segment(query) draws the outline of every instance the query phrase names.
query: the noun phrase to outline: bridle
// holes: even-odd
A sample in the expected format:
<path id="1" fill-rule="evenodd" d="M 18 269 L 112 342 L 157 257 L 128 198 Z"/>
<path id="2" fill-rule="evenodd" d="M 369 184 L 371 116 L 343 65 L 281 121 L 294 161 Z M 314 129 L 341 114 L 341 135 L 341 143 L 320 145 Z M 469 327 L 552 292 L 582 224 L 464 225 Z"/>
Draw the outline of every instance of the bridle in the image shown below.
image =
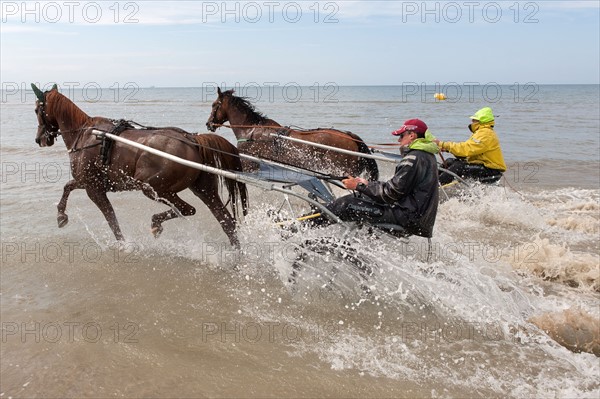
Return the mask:
<path id="1" fill-rule="evenodd" d="M 47 115 L 45 109 L 46 102 L 45 100 L 46 94 L 44 93 L 43 101 L 38 100 L 38 106 L 36 112 L 38 116 L 42 123 L 38 125 L 38 130 L 42 127 L 44 131 L 43 136 L 46 140 L 51 139 L 56 139 L 60 134 L 59 127 L 51 124 L 47 121 Z M 39 145 L 40 141 L 40 136 L 35 140 Z"/>
<path id="2" fill-rule="evenodd" d="M 220 124 L 216 122 L 217 113 L 222 105 L 222 100 L 218 100 L 215 102 L 216 106 L 215 108 L 214 106 L 211 112 L 211 115 L 208 122 L 207 121 L 207 125 L 210 125 L 210 127 L 220 126 Z"/>

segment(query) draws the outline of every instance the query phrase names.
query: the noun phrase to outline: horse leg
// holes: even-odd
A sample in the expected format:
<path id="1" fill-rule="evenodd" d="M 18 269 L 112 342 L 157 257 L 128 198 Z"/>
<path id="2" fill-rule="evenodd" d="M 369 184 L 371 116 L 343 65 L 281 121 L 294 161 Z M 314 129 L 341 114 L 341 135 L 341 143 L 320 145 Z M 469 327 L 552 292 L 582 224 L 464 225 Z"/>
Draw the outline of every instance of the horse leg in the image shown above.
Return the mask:
<path id="1" fill-rule="evenodd" d="M 193 186 L 189 189 L 204 202 L 217 220 L 228 237 L 232 246 L 239 249 L 239 242 L 235 231 L 236 229 L 236 222 L 223 203 L 219 196 L 217 187 L 210 184 L 197 184 Z M 208 189 L 212 187 L 214 189 Z"/>
<path id="2" fill-rule="evenodd" d="M 110 202 L 107 197 L 106 191 L 102 191 L 93 187 L 89 187 L 85 189 L 88 195 L 88 196 L 97 206 L 103 214 L 115 236 L 118 241 L 124 241 L 124 237 L 121 231 L 113 208 Z"/>
<path id="3" fill-rule="evenodd" d="M 155 238 L 159 237 L 163 230 L 162 223 L 168 220 L 179 217 L 180 215 L 185 216 L 193 216 L 197 210 L 174 193 L 159 194 L 154 191 L 152 187 L 146 186 L 142 190 L 145 195 L 152 200 L 160 202 L 171 207 L 169 210 L 152 216 L 151 231 Z"/>
<path id="4" fill-rule="evenodd" d="M 80 182 L 73 179 L 66 183 L 63 190 L 63 194 L 59 203 L 57 207 L 58 209 L 58 213 L 57 217 L 58 227 L 61 228 L 65 226 L 68 222 L 68 215 L 65 213 L 66 209 L 67 201 L 71 191 L 75 189 L 80 189 L 84 187 L 78 183 Z"/>

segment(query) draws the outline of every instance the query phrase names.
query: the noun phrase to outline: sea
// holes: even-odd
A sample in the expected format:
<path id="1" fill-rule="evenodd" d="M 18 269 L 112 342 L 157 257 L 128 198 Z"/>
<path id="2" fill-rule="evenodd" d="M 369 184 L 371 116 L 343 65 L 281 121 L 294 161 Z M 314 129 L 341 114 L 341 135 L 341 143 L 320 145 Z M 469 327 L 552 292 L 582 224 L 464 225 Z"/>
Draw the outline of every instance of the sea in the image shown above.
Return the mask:
<path id="1" fill-rule="evenodd" d="M 82 189 L 71 193 L 68 205 L 69 224 L 58 229 L 55 208 L 70 177 L 68 154 L 60 137 L 53 147 L 41 148 L 36 143 L 35 97 L 25 84 L 1 91 L 1 276 L 0 292 L 2 335 L 0 354 L 0 398 L 98 398 L 103 397 L 188 398 L 214 397 L 441 398 L 598 398 L 600 394 L 600 363 L 597 355 L 584 351 L 594 339 L 597 351 L 600 300 L 600 85 L 352 86 L 236 85 L 236 94 L 247 97 L 260 112 L 284 125 L 306 128 L 331 127 L 354 132 L 372 146 L 396 142 L 390 134 L 407 119 L 418 117 L 443 141 L 464 141 L 469 137 L 468 118 L 483 106 L 491 106 L 508 170 L 498 185 L 450 190 L 440 204 L 430 249 L 424 237 L 401 239 L 363 229 L 350 232 L 337 224 L 322 229 L 282 228 L 273 222 L 273 213 L 288 219 L 311 211 L 304 201 L 250 186 L 250 213 L 239 222 L 240 249 L 234 249 L 207 207 L 186 191 L 181 196 L 197 208 L 196 215 L 165 222 L 163 235 L 156 239 L 150 232 L 150 216 L 167 209 L 137 192 L 109 194 L 127 242 L 117 244 L 104 218 Z M 146 126 L 177 126 L 190 132 L 207 133 L 205 125 L 216 96 L 216 85 L 184 88 L 141 88 L 132 84 L 107 88 L 60 85 L 60 90 L 89 115 L 131 120 Z M 540 325 L 550 325 L 581 344 L 572 350 L 560 344 L 551 330 Z M 333 238 L 344 241 L 331 249 L 309 245 Z M 379 162 L 382 180 L 392 177 L 394 165 Z M 300 259 L 303 266 L 295 283 L 288 282 L 293 266 Z M 222 126 L 216 133 L 235 143 L 232 131 Z M 366 277 L 357 272 L 357 260 L 372 272 Z M 448 97 L 442 102 L 433 97 L 440 91 Z"/>

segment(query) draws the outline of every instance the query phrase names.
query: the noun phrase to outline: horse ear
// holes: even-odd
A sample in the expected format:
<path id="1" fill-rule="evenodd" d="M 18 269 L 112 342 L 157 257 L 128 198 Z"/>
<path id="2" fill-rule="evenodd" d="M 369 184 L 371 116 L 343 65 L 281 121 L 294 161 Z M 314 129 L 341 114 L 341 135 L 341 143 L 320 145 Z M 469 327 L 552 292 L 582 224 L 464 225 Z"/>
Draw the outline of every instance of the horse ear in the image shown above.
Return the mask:
<path id="1" fill-rule="evenodd" d="M 35 84 L 31 83 L 31 86 L 33 91 L 40 102 L 44 102 L 44 94 Z"/>
<path id="2" fill-rule="evenodd" d="M 217 92 L 219 97 L 222 96 L 222 92 L 220 88 L 221 87 L 217 87 Z"/>
<path id="3" fill-rule="evenodd" d="M 56 83 L 52 86 L 51 90 L 58 90 L 58 87 Z"/>

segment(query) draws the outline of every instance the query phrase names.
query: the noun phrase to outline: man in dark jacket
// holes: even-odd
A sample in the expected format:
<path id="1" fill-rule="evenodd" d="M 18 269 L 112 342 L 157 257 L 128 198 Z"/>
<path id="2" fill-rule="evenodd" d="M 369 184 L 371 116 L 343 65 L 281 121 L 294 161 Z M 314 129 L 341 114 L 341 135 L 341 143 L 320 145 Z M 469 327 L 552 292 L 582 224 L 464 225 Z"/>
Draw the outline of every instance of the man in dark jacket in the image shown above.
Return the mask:
<path id="1" fill-rule="evenodd" d="M 439 150 L 424 122 L 418 119 L 411 119 L 404 122 L 403 127 L 391 133 L 398 137 L 404 157 L 397 166 L 393 177 L 387 181 L 368 181 L 362 178 L 350 177 L 342 181 L 346 188 L 358 192 L 337 199 L 326 206 L 342 220 L 364 222 L 373 225 L 399 225 L 409 234 L 431 237 L 436 217 L 439 197 L 437 164 L 434 156 Z"/>

